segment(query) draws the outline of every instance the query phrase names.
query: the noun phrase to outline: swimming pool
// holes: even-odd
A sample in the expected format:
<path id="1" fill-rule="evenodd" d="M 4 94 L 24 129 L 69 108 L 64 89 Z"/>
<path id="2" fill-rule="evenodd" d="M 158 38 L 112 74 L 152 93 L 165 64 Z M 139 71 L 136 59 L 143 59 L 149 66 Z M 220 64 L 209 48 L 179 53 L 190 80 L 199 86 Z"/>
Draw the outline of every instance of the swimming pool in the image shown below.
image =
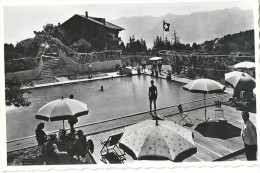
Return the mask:
<path id="1" fill-rule="evenodd" d="M 203 95 L 199 94 L 191 93 L 184 91 L 182 87 L 185 84 L 158 78 L 152 78 L 149 76 L 143 75 L 141 76 L 123 77 L 111 79 L 100 80 L 56 86 L 40 88 L 30 90 L 33 92 L 28 97 L 32 104 L 32 105 L 28 107 L 14 108 L 8 107 L 6 112 L 7 130 L 7 140 L 11 140 L 32 135 L 34 135 L 37 124 L 42 121 L 35 119 L 35 115 L 42 106 L 49 102 L 62 97 L 62 96 L 67 97 L 71 94 L 73 94 L 74 98 L 87 103 L 90 111 L 88 115 L 86 116 L 79 117 L 79 121 L 76 126 L 98 121 L 100 121 L 123 116 L 149 110 L 148 92 L 151 79 L 155 81 L 158 91 L 157 108 L 160 108 L 194 100 L 201 99 Z M 62 128 L 62 121 L 56 122 L 45 122 L 45 132 L 56 130 Z M 104 92 L 99 91 L 101 86 L 104 86 Z M 65 120 L 65 127 L 69 127 L 69 124 Z"/>

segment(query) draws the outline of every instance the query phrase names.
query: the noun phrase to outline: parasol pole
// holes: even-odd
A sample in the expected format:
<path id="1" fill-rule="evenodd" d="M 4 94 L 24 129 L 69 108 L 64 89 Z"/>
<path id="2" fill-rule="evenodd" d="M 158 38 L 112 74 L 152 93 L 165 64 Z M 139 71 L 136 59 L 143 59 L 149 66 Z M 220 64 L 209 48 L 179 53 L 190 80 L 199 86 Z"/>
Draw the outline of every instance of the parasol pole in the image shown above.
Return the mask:
<path id="1" fill-rule="evenodd" d="M 63 130 L 64 128 L 64 119 L 63 121 Z"/>
<path id="2" fill-rule="evenodd" d="M 204 95 L 204 100 L 205 112 L 205 121 L 207 121 L 206 114 L 206 105 L 205 96 L 205 92 Z"/>

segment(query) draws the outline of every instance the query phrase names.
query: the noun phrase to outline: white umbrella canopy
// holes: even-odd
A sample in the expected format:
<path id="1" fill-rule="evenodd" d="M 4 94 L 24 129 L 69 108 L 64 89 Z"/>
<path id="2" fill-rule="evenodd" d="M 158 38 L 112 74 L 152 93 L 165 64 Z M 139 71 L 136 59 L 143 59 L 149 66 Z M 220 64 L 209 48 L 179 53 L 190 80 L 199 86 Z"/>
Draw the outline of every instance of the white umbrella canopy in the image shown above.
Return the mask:
<path id="1" fill-rule="evenodd" d="M 131 155 L 138 159 L 143 160 L 151 160 L 164 159 L 162 160 L 168 159 L 174 161 L 181 161 L 185 159 L 195 153 L 196 153 L 197 149 L 194 143 L 193 138 L 193 133 L 187 129 L 178 125 L 171 121 L 163 121 L 148 120 L 126 127 L 124 133 L 119 142 L 120 143 L 120 147 Z"/>
<path id="2" fill-rule="evenodd" d="M 207 123 L 206 110 L 207 112 L 206 107 L 205 94 L 217 93 L 221 93 L 224 92 L 225 88 L 225 86 L 216 81 L 209 79 L 197 79 L 190 82 L 184 86 L 183 85 L 183 89 L 193 93 L 202 93 L 204 94 L 204 98 L 205 114 L 205 120 Z"/>
<path id="3" fill-rule="evenodd" d="M 234 65 L 233 67 L 237 69 L 250 69 L 255 68 L 255 63 L 253 62 L 245 61 Z"/>
<path id="4" fill-rule="evenodd" d="M 41 108 L 39 110 L 35 116 L 36 119 L 39 119 L 47 121 L 54 121 L 65 120 L 73 116 L 77 117 L 88 114 L 89 110 L 86 104 L 78 100 L 66 98 L 62 98 L 62 99 L 55 100 L 48 103 Z"/>
<path id="5" fill-rule="evenodd" d="M 154 61 L 157 61 L 163 59 L 160 57 L 153 57 L 148 60 Z"/>
<path id="6" fill-rule="evenodd" d="M 205 94 L 218 93 L 223 92 L 225 88 L 225 86 L 218 82 L 210 79 L 197 79 L 190 82 L 184 86 L 183 85 L 183 89 L 189 91 L 193 93 L 201 93 Z"/>
<path id="7" fill-rule="evenodd" d="M 226 83 L 230 85 L 234 88 L 244 91 L 252 91 L 255 87 L 255 79 L 246 73 L 241 72 L 237 71 L 233 71 L 225 74 L 225 79 Z"/>

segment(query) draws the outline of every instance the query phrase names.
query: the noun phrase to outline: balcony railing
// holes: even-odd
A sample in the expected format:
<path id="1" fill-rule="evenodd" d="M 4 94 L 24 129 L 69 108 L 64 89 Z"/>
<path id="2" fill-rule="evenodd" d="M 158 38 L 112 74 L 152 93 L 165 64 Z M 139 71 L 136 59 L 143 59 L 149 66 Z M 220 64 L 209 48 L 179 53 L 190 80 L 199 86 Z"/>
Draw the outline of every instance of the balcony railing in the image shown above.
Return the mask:
<path id="1" fill-rule="evenodd" d="M 114 41 L 121 41 L 121 37 L 113 38 L 109 37 L 108 40 L 109 41 L 113 42 Z"/>

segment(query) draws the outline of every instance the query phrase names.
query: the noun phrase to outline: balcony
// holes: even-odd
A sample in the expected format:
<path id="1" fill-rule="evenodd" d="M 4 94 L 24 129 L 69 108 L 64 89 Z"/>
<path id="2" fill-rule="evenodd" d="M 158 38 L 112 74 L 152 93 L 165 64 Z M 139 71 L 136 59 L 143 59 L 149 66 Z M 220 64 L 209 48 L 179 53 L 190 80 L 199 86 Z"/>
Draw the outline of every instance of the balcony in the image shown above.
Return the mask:
<path id="1" fill-rule="evenodd" d="M 117 42 L 121 41 L 121 37 L 114 38 L 110 37 L 109 36 L 108 41 L 113 42 Z"/>

